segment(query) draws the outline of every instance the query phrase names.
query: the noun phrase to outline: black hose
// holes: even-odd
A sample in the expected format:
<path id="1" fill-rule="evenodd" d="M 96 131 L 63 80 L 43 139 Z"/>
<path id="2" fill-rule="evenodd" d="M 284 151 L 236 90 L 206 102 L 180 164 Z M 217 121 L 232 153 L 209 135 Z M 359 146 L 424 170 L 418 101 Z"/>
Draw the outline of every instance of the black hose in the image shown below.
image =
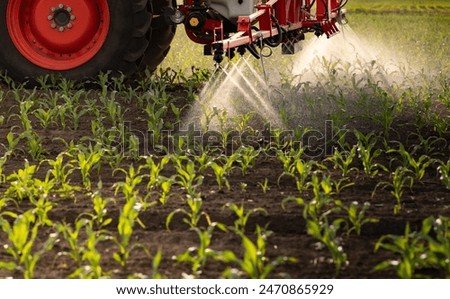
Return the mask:
<path id="1" fill-rule="evenodd" d="M 254 44 L 249 44 L 246 46 L 248 50 L 256 59 L 260 59 L 261 58 L 260 55 L 257 50 Z"/>
<path id="2" fill-rule="evenodd" d="M 315 3 L 316 0 L 315 0 L 305 9 L 309 9 L 308 10 L 312 8 L 312 7 Z"/>
<path id="3" fill-rule="evenodd" d="M 325 0 L 321 0 L 325 8 L 325 11 L 327 15 L 329 14 L 328 7 L 326 3 L 325 4 Z"/>
<path id="4" fill-rule="evenodd" d="M 275 25 L 277 29 L 278 33 L 277 37 L 278 37 L 276 41 L 273 41 L 273 37 L 265 39 L 264 38 L 264 43 L 273 48 L 278 47 L 281 43 L 283 39 L 283 31 L 281 27 L 278 22 L 275 22 Z"/>

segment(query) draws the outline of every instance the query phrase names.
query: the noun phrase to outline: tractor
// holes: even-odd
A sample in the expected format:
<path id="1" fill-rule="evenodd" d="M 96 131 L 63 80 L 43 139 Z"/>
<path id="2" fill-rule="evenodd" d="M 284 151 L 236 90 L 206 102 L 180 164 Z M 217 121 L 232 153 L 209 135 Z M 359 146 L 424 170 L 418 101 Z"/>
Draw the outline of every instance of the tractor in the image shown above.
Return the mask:
<path id="1" fill-rule="evenodd" d="M 306 33 L 330 37 L 339 31 L 337 23 L 342 22 L 345 17 L 344 7 L 348 0 L 83 0 L 0 0 L 0 69 L 16 80 L 23 81 L 48 74 L 57 73 L 69 79 L 82 80 L 93 77 L 102 72 L 108 72 L 130 76 L 141 68 L 156 69 L 168 53 L 177 25 L 183 24 L 187 35 L 193 42 L 204 45 L 204 54 L 212 56 L 218 64 L 226 57 L 231 58 L 238 54 L 243 55 L 247 52 L 260 59 L 262 47 L 281 47 L 284 54 L 293 54 L 296 50 L 296 44 L 305 38 Z"/>

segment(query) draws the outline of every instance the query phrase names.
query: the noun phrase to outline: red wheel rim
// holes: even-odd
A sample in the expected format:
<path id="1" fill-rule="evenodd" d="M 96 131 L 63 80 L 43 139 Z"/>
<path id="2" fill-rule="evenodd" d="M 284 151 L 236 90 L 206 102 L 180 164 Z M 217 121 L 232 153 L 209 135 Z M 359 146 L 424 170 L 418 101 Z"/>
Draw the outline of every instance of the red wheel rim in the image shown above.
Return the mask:
<path id="1" fill-rule="evenodd" d="M 60 71 L 72 69 L 80 66 L 91 60 L 100 50 L 103 46 L 108 34 L 110 22 L 110 16 L 107 0 L 10 0 L 7 7 L 6 21 L 9 34 L 13 43 L 20 53 L 30 62 L 40 67 L 51 70 Z"/>

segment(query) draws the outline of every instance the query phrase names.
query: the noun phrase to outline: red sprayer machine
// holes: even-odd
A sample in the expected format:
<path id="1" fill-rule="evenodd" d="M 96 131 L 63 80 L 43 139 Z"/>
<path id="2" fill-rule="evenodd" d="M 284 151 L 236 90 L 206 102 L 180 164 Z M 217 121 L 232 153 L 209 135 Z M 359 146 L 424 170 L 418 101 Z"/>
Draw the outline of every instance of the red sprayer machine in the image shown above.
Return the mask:
<path id="1" fill-rule="evenodd" d="M 341 22 L 345 16 L 343 8 L 347 1 L 331 0 L 270 0 L 257 3 L 253 0 L 225 1 L 200 1 L 190 0 L 180 6 L 179 11 L 173 13 L 174 22 L 183 20 L 188 36 L 196 43 L 205 44 L 205 54 L 213 54 L 215 61 L 220 63 L 224 54 L 229 57 L 234 57 L 236 49 L 241 55 L 247 50 L 259 59 L 258 48 L 262 43 L 271 47 L 282 45 L 284 54 L 293 54 L 295 50 L 295 44 L 305 39 L 305 33 L 311 32 L 318 36 L 325 34 L 328 38 L 339 32 L 335 22 Z"/>
<path id="2" fill-rule="evenodd" d="M 338 32 L 336 23 L 341 21 L 345 16 L 343 8 L 348 0 L 166 0 L 1 0 L 0 5 L 0 69 L 6 70 L 14 79 L 22 80 L 52 73 L 58 73 L 68 78 L 77 80 L 95 76 L 100 72 L 108 71 L 130 75 L 142 66 L 154 69 L 162 62 L 169 50 L 176 26 L 183 23 L 187 34 L 192 41 L 205 45 L 205 54 L 213 55 L 215 61 L 220 63 L 225 56 L 232 57 L 237 53 L 243 54 L 248 51 L 256 57 L 260 57 L 260 49 L 263 45 L 271 47 L 282 46 L 283 53 L 287 54 L 295 52 L 295 45 L 305 38 L 306 33 L 311 32 L 318 36 L 325 35 L 329 37 Z"/>

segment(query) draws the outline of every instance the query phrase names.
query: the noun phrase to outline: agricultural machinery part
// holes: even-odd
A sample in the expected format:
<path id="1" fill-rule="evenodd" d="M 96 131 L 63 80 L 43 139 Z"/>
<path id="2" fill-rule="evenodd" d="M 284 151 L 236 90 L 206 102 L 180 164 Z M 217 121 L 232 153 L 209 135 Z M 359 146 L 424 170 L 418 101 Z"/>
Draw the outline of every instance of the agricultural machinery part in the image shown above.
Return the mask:
<path id="1" fill-rule="evenodd" d="M 342 23 L 345 19 L 345 11 L 343 7 L 347 4 L 348 0 L 272 0 L 259 2 L 250 0 L 224 1 L 206 0 L 202 1 L 188 0 L 180 6 L 177 15 L 184 14 L 184 18 L 178 17 L 184 21 L 187 34 L 194 42 L 205 44 L 205 53 L 213 55 L 215 61 L 220 63 L 225 55 L 232 58 L 236 51 L 241 54 L 247 51 L 257 58 L 261 56 L 261 46 L 277 47 L 282 44 L 283 54 L 294 54 L 296 50 L 295 44 L 305 39 L 305 34 L 309 32 L 313 33 L 318 37 L 324 34 L 329 38 L 340 31 L 335 23 Z M 229 13 L 224 16 L 224 11 Z"/>
<path id="2" fill-rule="evenodd" d="M 339 31 L 336 23 L 344 21 L 345 15 L 343 8 L 348 0 L 260 0 L 169 0 L 2 0 L 0 4 L 1 23 L 0 28 L 0 69 L 6 70 L 11 77 L 22 81 L 57 72 L 68 78 L 79 80 L 96 76 L 99 72 L 110 71 L 114 74 L 132 75 L 140 66 L 155 69 L 163 60 L 168 52 L 178 24 L 183 24 L 188 37 L 194 42 L 204 45 L 204 53 L 213 56 L 215 61 L 220 63 L 226 57 L 232 58 L 236 53 L 243 55 L 247 51 L 257 58 L 263 57 L 262 48 L 282 46 L 282 52 L 286 54 L 294 54 L 298 42 L 304 39 L 306 33 L 313 33 L 317 36 L 325 35 L 329 38 Z"/>

